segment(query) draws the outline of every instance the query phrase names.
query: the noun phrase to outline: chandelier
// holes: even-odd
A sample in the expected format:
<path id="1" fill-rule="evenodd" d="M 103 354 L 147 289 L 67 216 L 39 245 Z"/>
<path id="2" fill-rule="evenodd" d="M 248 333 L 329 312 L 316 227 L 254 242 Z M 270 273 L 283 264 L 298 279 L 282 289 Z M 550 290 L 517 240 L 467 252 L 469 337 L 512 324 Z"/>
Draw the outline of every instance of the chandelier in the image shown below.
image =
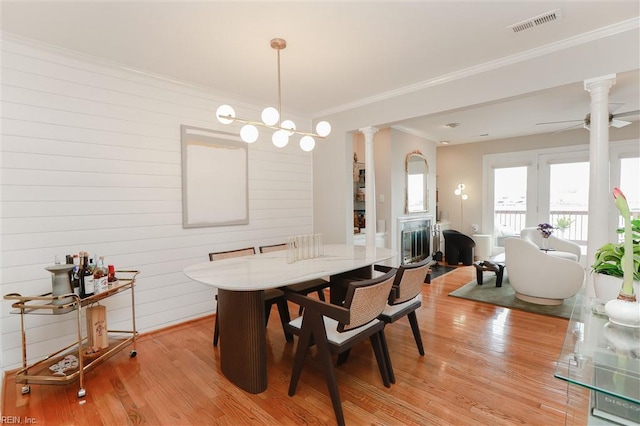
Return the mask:
<path id="1" fill-rule="evenodd" d="M 328 122 L 324 121 L 319 122 L 316 127 L 316 133 L 305 132 L 296 130 L 296 126 L 294 122 L 290 120 L 282 120 L 281 105 L 280 51 L 286 47 L 286 40 L 279 38 L 273 38 L 270 43 L 271 47 L 277 51 L 278 102 L 277 109 L 273 107 L 268 107 L 263 110 L 261 116 L 262 121 L 255 121 L 237 117 L 236 118 L 234 109 L 228 105 L 222 105 L 217 109 L 216 114 L 220 123 L 225 124 L 230 124 L 236 121 L 244 124 L 240 131 L 240 136 L 243 141 L 247 143 L 252 143 L 256 141 L 259 135 L 258 126 L 276 131 L 272 134 L 272 141 L 275 146 L 281 148 L 286 146 L 289 141 L 289 137 L 295 134 L 302 136 L 299 143 L 302 150 L 307 151 L 311 151 L 315 146 L 315 138 L 323 139 L 328 136 L 331 130 L 331 126 Z"/>

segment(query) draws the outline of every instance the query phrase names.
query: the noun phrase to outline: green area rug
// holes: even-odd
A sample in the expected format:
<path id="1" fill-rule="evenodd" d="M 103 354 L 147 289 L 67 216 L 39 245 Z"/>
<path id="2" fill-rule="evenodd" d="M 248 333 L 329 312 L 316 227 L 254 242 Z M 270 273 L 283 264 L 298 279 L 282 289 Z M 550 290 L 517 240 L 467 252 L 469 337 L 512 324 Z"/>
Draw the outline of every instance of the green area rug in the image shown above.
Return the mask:
<path id="1" fill-rule="evenodd" d="M 450 293 L 449 296 L 457 297 L 525 311 L 551 316 L 569 319 L 575 302 L 575 296 L 564 300 L 563 304 L 555 306 L 538 305 L 520 300 L 515 297 L 515 293 L 508 280 L 508 277 L 505 270 L 502 287 L 495 288 L 495 274 L 487 272 L 483 276 L 483 286 L 478 286 L 476 280 L 471 281 L 462 287 Z"/>

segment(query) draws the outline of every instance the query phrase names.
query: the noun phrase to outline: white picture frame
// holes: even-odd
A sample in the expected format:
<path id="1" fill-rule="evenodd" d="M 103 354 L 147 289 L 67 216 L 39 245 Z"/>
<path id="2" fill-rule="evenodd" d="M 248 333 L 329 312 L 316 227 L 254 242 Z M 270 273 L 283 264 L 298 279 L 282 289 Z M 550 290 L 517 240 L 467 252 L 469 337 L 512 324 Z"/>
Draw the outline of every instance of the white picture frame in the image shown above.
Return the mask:
<path id="1" fill-rule="evenodd" d="M 237 225 L 249 224 L 248 187 L 248 146 L 235 135 L 189 126 L 181 125 L 182 181 L 183 228 Z"/>

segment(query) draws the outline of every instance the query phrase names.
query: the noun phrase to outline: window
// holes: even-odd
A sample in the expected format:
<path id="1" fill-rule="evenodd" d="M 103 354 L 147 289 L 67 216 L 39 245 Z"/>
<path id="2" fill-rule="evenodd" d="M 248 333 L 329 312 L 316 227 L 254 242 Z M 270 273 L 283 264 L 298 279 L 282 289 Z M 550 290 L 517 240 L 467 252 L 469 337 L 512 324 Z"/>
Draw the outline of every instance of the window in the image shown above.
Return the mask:
<path id="1" fill-rule="evenodd" d="M 523 227 L 533 227 L 542 222 L 547 222 L 559 227 L 559 236 L 586 246 L 588 235 L 589 163 L 589 146 L 574 146 L 554 149 L 527 151 L 513 153 L 486 155 L 483 160 L 484 174 L 483 229 L 493 230 L 494 247 L 503 247 L 503 240 L 511 234 L 518 234 Z M 630 205 L 634 217 L 640 217 L 640 153 L 638 141 L 611 142 L 610 155 L 610 188 L 617 186 L 622 189 Z M 610 211 L 611 230 L 621 226 L 622 222 L 612 201 Z"/>

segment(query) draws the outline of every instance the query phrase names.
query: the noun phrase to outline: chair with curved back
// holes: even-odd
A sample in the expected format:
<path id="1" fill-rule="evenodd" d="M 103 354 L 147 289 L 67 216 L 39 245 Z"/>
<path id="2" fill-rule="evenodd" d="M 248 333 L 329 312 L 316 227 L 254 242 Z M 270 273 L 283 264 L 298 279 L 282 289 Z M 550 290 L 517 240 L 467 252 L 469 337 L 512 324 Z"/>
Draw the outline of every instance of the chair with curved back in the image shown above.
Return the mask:
<path id="1" fill-rule="evenodd" d="M 389 295 L 386 307 L 380 315 L 379 318 L 387 324 L 393 323 L 406 316 L 409 321 L 419 354 L 422 356 L 425 354 L 416 314 L 416 310 L 421 306 L 422 295 L 421 293 L 423 284 L 426 276 L 429 272 L 430 260 L 426 259 L 421 262 L 412 264 L 402 265 L 397 268 L 393 285 Z M 382 272 L 388 272 L 389 270 L 396 269 L 380 265 L 375 265 L 375 269 Z"/>
<path id="2" fill-rule="evenodd" d="M 584 284 L 585 270 L 576 260 L 553 256 L 546 251 L 541 250 L 532 242 L 522 238 L 513 237 L 505 239 L 505 260 L 509 282 L 515 293 L 515 297 L 526 302 L 545 305 L 561 305 L 564 299 L 571 297 L 578 293 Z"/>
<path id="3" fill-rule="evenodd" d="M 444 230 L 442 232 L 445 242 L 445 259 L 447 264 L 452 265 L 457 265 L 461 263 L 466 266 L 469 266 L 473 264 L 475 241 L 467 235 L 455 230 Z"/>
<path id="4" fill-rule="evenodd" d="M 337 383 L 332 354 L 340 354 L 365 339 L 370 339 L 384 385 L 390 387 L 393 371 L 384 334 L 385 323 L 378 318 L 386 305 L 393 283 L 395 271 L 391 271 L 381 276 L 372 279 L 351 281 L 347 283 L 347 292 L 344 305 L 340 306 L 331 304 L 293 292 L 287 292 L 287 297 L 292 301 L 304 307 L 304 314 L 290 322 L 291 329 L 300 337 L 295 355 L 289 390 L 289 396 L 295 395 L 305 358 L 309 348 L 314 343 L 317 347 L 317 355 L 326 379 L 335 414 L 339 425 L 345 424 Z"/>
<path id="5" fill-rule="evenodd" d="M 272 306 L 275 304 L 277 305 L 285 337 L 287 341 L 293 341 L 293 336 L 287 329 L 287 325 L 290 320 L 288 305 L 283 291 L 276 289 L 268 289 L 264 291 L 265 297 L 265 327 L 268 322 Z M 215 252 L 209 253 L 209 257 L 210 261 L 218 260 L 255 254 L 255 247 L 246 248 L 221 252 Z M 214 329 L 213 346 L 217 346 L 219 338 L 219 328 L 218 315 L 216 314 Z M 214 298 L 218 301 L 217 294 Z"/>
<path id="6" fill-rule="evenodd" d="M 556 235 L 550 235 L 547 239 L 548 250 L 547 254 L 554 257 L 559 257 L 580 262 L 581 254 L 581 250 L 580 246 L 572 241 L 563 239 L 555 236 Z M 529 227 L 521 230 L 520 235 L 522 239 L 529 241 L 536 245 L 540 249 L 543 245 L 543 238 L 541 232 L 535 227 Z"/>
<path id="7" fill-rule="evenodd" d="M 325 301 L 324 289 L 330 286 L 330 284 L 327 280 L 321 279 L 315 279 L 286 286 L 286 289 L 300 294 L 307 295 L 316 292 L 320 301 Z M 260 253 L 267 253 L 277 251 L 282 251 L 287 249 L 287 245 L 283 243 L 283 244 L 268 245 L 259 247 Z M 302 307 L 300 307 L 299 312 L 300 316 L 302 313 Z"/>

